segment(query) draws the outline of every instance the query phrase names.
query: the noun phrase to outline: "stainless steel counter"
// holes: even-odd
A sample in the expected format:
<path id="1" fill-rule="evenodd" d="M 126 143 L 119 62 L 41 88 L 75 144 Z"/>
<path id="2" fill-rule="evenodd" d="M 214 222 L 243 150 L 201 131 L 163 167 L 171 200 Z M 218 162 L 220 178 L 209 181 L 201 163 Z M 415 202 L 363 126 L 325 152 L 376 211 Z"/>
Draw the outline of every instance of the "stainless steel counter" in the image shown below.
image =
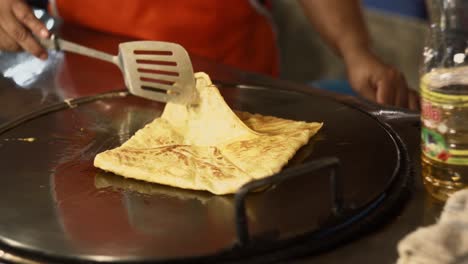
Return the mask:
<path id="1" fill-rule="evenodd" d="M 120 90 L 124 88 L 123 80 L 118 69 L 113 65 L 77 55 L 51 51 L 48 61 L 40 61 L 25 53 L 14 54 L 0 53 L 0 100 L 1 104 L 0 123 L 11 121 L 20 116 L 55 102 L 59 102 L 68 99 L 114 90 Z M 385 224 L 377 229 L 338 248 L 317 256 L 311 256 L 299 259 L 294 263 L 340 263 L 344 261 L 348 263 L 393 263 L 397 260 L 396 246 L 399 240 L 407 234 L 420 226 L 433 224 L 440 213 L 442 205 L 427 195 L 422 184 L 419 171 L 419 132 L 418 127 L 401 121 L 389 121 L 407 144 L 412 158 L 415 163 L 415 186 L 410 199 L 396 215 Z M 262 75 L 244 72 L 194 56 L 192 58 L 195 71 L 204 71 L 210 74 L 215 81 L 226 83 L 239 83 L 274 87 L 297 86 L 297 84 L 273 79 Z M 60 34 L 63 38 L 87 45 L 91 47 L 112 53 L 117 53 L 117 43 L 129 40 L 122 37 L 107 35 L 68 25 L 62 25 Z M 362 105 L 372 110 L 377 108 Z M 322 95 L 326 92 L 316 91 Z M 335 95 L 326 93 L 331 96 Z"/>

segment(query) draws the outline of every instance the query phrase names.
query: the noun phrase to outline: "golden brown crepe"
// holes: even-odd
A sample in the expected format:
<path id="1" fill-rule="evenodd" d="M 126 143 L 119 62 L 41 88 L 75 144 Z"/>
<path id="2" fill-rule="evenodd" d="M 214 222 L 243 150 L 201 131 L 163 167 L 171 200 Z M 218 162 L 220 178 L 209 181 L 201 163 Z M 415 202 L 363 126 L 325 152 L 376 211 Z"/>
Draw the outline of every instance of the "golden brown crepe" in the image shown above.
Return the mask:
<path id="1" fill-rule="evenodd" d="M 94 166 L 125 177 L 187 189 L 206 190 L 216 194 L 227 194 L 236 192 L 242 185 L 252 180 L 266 177 L 276 173 L 292 158 L 297 150 L 306 143 L 321 127 L 322 123 L 309 123 L 243 112 L 233 112 L 225 102 L 219 91 L 211 82 L 210 78 L 205 73 L 195 73 L 196 87 L 200 102 L 196 105 L 167 104 L 162 115 L 140 130 L 120 147 L 100 153 L 95 157 Z"/>

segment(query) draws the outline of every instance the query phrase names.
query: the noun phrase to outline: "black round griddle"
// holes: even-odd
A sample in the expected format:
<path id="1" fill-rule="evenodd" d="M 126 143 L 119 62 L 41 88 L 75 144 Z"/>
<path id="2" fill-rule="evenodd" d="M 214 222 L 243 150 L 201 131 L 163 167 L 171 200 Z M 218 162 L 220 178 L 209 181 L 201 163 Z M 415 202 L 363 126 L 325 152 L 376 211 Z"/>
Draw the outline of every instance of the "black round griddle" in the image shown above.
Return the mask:
<path id="1" fill-rule="evenodd" d="M 97 153 L 120 145 L 136 131 L 161 114 L 164 105 L 129 95 L 125 92 L 108 93 L 53 105 L 14 121 L 0 129 L 0 210 L 0 248 L 18 261 L 33 260 L 48 262 L 170 262 L 179 263 L 205 261 L 220 262 L 267 262 L 321 252 L 356 237 L 381 222 L 400 205 L 407 192 L 410 179 L 409 162 L 405 146 L 389 126 L 363 111 L 336 100 L 304 91 L 273 89 L 262 87 L 226 85 L 220 89 L 227 102 L 233 109 L 298 120 L 324 122 L 324 128 L 301 149 L 281 173 L 265 180 L 248 184 L 237 195 L 216 196 L 206 192 L 190 191 L 127 179 L 93 168 L 92 161 Z M 266 190 L 258 191 L 259 186 L 269 186 Z"/>

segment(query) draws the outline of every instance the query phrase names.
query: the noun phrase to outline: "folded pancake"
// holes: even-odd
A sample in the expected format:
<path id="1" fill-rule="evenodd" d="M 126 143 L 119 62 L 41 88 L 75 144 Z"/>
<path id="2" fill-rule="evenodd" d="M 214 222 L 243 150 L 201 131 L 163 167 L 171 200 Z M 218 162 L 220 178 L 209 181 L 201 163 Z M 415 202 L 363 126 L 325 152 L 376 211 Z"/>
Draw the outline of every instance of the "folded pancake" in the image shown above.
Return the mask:
<path id="1" fill-rule="evenodd" d="M 196 87 L 199 97 L 198 105 L 166 104 L 163 114 L 140 130 L 120 147 L 100 153 L 95 157 L 94 166 L 125 177 L 187 189 L 204 190 L 217 194 L 227 194 L 236 192 L 242 185 L 252 180 L 266 177 L 276 173 L 291 159 L 299 148 L 307 143 L 310 138 L 320 129 L 322 123 L 310 123 L 241 112 L 233 112 L 226 103 L 216 87 L 211 82 L 210 78 L 205 73 L 195 73 Z"/>

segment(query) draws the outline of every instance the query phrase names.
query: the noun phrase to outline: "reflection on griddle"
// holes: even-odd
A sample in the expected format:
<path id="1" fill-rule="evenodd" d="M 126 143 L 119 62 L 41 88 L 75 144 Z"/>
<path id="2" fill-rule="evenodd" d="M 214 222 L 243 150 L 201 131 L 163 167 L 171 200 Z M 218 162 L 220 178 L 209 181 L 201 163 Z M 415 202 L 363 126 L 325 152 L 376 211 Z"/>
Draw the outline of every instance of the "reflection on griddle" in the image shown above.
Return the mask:
<path id="1" fill-rule="evenodd" d="M 231 197 L 217 196 L 204 191 L 195 191 L 172 187 L 128 178 L 125 178 L 111 173 L 100 171 L 95 175 L 95 185 L 97 189 L 107 188 L 111 188 L 115 190 L 122 190 L 126 192 L 130 192 L 142 194 L 150 196 L 165 196 L 175 198 L 182 200 L 197 200 L 204 204 L 213 199 L 220 200 L 231 200 Z"/>
<path id="2" fill-rule="evenodd" d="M 210 229 L 214 231 L 211 235 L 214 240 L 230 240 L 233 244 L 235 237 L 235 208 L 234 197 L 230 195 L 218 196 L 205 191 L 198 191 L 188 190 L 141 181 L 122 177 L 108 172 L 100 171 L 95 176 L 95 187 L 98 189 L 110 189 L 124 194 L 124 202 L 127 213 L 129 223 L 135 230 L 146 235 L 170 237 L 174 236 L 174 229 L 178 232 L 189 233 L 199 236 L 199 230 L 203 230 Z M 252 204 L 248 202 L 246 208 L 246 212 L 250 225 L 256 226 L 257 222 L 255 211 L 255 203 Z M 204 226 L 207 224 L 211 226 Z"/>
<path id="3" fill-rule="evenodd" d="M 134 230 L 147 235 L 169 237 L 173 236 L 175 231 L 185 233 L 192 233 L 195 237 L 201 235 L 198 230 L 203 230 L 207 228 L 206 224 L 211 225 L 211 229 L 216 230 L 221 240 L 234 237 L 234 201 L 232 196 L 218 196 L 202 191 L 196 191 L 188 190 L 130 179 L 104 172 L 100 172 L 95 177 L 95 185 L 97 189 L 108 188 L 122 193 L 124 198 L 123 202 L 127 213 L 128 221 Z"/>

